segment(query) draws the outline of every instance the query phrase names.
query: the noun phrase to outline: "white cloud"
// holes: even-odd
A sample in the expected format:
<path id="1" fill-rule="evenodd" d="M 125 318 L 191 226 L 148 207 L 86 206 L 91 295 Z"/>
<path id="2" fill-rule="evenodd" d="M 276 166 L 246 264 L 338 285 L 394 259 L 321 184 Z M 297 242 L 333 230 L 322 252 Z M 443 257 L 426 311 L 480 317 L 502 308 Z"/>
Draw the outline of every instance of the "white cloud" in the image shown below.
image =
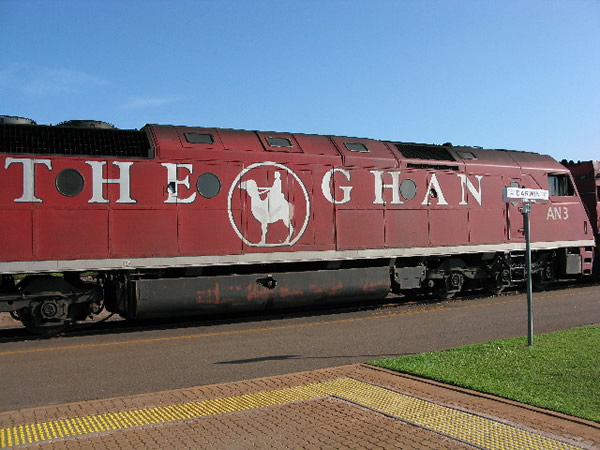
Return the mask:
<path id="1" fill-rule="evenodd" d="M 103 78 L 85 73 L 80 71 L 68 69 L 53 69 L 43 68 L 32 72 L 23 86 L 24 93 L 31 96 L 38 96 L 53 95 L 65 93 L 78 93 L 83 92 L 93 87 L 104 86 L 111 84 Z"/>
<path id="2" fill-rule="evenodd" d="M 67 93 L 81 93 L 100 86 L 106 86 L 110 84 L 108 81 L 98 76 L 88 74 L 81 71 L 69 69 L 55 69 L 30 65 L 19 63 L 12 63 L 3 68 L 0 67 L 0 90 L 9 90 L 15 92 L 19 92 L 29 96 L 37 97 Z"/>

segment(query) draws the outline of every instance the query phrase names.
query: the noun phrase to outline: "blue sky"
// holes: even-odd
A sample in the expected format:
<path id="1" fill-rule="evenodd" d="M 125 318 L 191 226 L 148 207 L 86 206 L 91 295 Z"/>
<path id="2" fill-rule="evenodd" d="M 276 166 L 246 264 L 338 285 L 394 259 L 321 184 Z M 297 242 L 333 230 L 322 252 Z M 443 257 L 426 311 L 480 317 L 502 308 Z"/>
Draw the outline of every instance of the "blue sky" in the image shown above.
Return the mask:
<path id="1" fill-rule="evenodd" d="M 0 114 L 25 116 L 47 125 L 71 119 L 99 119 L 123 128 L 140 128 L 147 123 L 156 123 L 341 135 L 411 142 L 444 143 L 533 151 L 574 160 L 600 159 L 600 1 L 596 0 L 378 0 L 302 0 L 174 1 L 0 0 Z"/>

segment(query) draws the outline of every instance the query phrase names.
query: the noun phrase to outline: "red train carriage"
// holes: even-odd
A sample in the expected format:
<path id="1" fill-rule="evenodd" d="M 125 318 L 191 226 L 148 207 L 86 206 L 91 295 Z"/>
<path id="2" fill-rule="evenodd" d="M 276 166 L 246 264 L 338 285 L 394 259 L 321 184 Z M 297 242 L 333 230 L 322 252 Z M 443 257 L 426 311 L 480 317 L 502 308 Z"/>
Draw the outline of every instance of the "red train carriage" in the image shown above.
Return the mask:
<path id="1" fill-rule="evenodd" d="M 600 235 L 600 161 L 589 161 L 573 164 L 569 164 L 568 167 L 571 172 L 578 190 L 591 222 L 592 228 L 597 241 Z M 597 276 L 600 271 L 597 263 L 594 267 L 594 271 Z M 599 247 L 596 247 L 596 260 L 598 256 Z"/>
<path id="2" fill-rule="evenodd" d="M 98 311 L 104 304 L 108 310 L 136 319 L 218 311 L 259 309 L 385 297 L 389 291 L 430 291 L 447 298 L 467 287 L 485 287 L 494 293 L 525 280 L 523 223 L 518 204 L 503 202 L 504 186 L 550 189 L 550 202 L 532 207 L 533 275 L 539 286 L 558 277 L 591 273 L 595 235 L 568 170 L 548 156 L 523 152 L 389 142 L 358 138 L 190 127 L 147 125 L 141 130 L 118 130 L 94 121 L 73 121 L 57 126 L 39 126 L 20 118 L 4 117 L 0 130 L 0 271 L 3 275 L 0 311 L 13 311 L 29 328 L 52 330 Z M 91 271 L 101 282 L 90 286 L 81 275 Z M 15 274 L 53 274 L 18 278 Z"/>

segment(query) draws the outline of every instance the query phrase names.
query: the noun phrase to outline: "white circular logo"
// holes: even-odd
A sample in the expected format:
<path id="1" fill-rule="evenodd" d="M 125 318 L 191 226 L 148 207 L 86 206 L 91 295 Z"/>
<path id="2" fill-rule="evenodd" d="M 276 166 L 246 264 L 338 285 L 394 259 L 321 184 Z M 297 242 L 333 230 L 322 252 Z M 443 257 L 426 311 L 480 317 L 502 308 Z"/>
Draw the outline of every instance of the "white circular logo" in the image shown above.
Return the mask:
<path id="1" fill-rule="evenodd" d="M 262 162 L 253 164 L 243 170 L 234 180 L 228 193 L 228 213 L 230 222 L 235 232 L 246 245 L 254 247 L 271 247 L 292 246 L 300 239 L 307 228 L 310 216 L 310 201 L 306 188 L 297 174 L 284 165 L 273 162 Z M 237 219 L 234 215 L 234 208 L 243 212 Z M 234 195 L 238 190 L 243 192 L 238 196 Z M 233 204 L 239 201 L 239 205 Z"/>

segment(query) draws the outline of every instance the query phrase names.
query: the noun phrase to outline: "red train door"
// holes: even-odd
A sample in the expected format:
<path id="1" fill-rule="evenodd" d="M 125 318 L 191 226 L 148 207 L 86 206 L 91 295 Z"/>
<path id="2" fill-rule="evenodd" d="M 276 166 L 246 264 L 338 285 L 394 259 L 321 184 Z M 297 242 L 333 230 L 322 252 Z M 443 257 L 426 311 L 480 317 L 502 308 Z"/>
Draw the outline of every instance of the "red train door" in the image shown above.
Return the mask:
<path id="1" fill-rule="evenodd" d="M 518 201 L 507 202 L 507 237 L 510 242 L 524 242 L 524 231 L 523 216 L 521 211 L 522 203 Z M 520 178 L 510 178 L 506 185 L 510 187 L 523 187 Z"/>

